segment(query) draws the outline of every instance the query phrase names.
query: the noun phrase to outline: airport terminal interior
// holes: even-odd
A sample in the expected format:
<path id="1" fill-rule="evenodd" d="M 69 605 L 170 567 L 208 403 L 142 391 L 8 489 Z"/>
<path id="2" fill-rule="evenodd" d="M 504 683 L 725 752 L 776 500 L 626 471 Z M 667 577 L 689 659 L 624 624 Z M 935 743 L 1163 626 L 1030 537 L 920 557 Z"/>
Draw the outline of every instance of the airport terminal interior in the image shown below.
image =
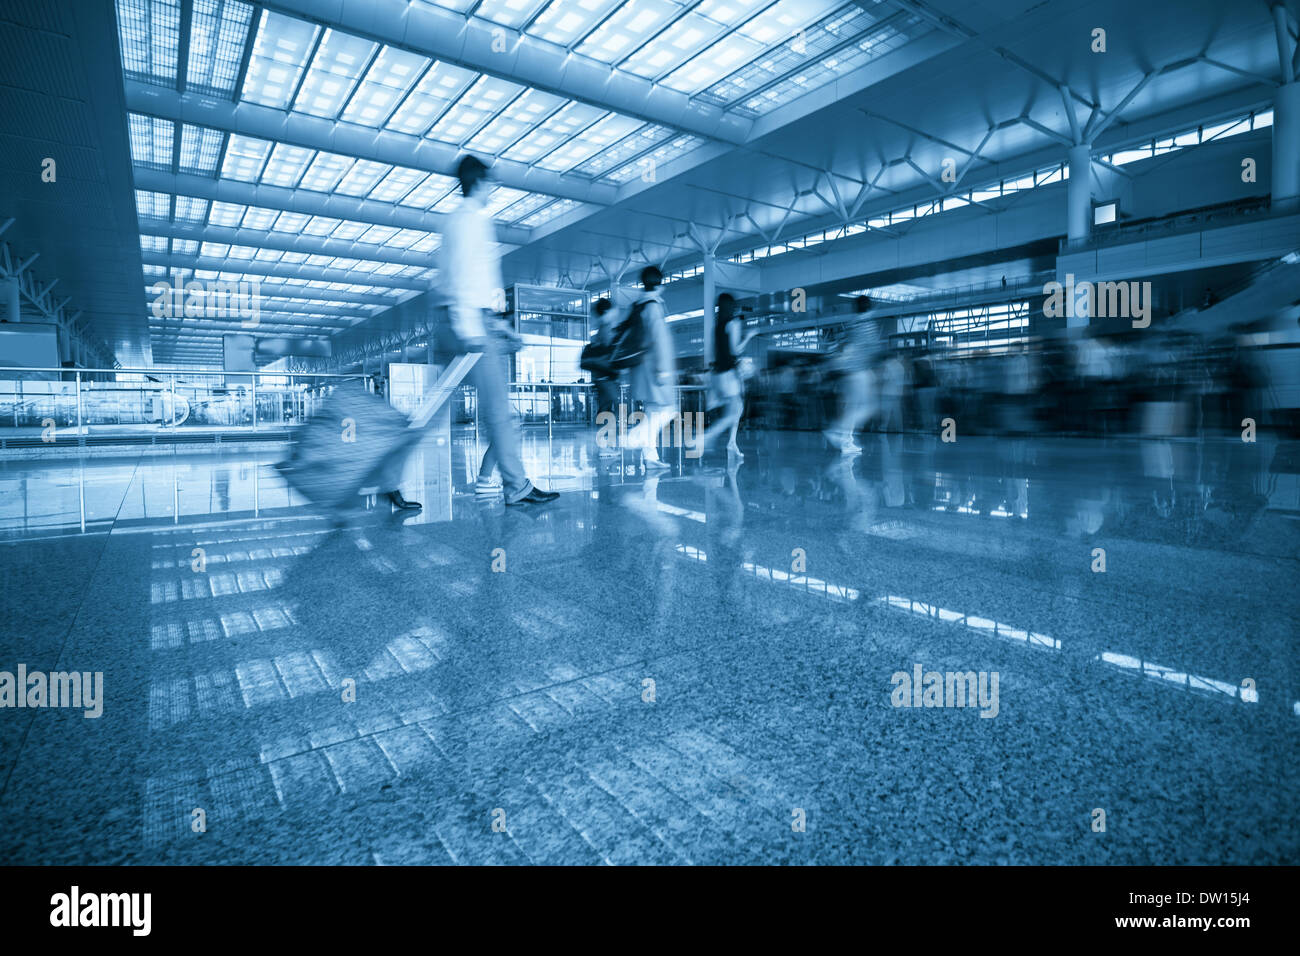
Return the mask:
<path id="1" fill-rule="evenodd" d="M 1300 627 L 1300 3 L 1241 0 L 0 0 L 0 862 L 31 864 L 1240 864 L 1300 862 Z"/>

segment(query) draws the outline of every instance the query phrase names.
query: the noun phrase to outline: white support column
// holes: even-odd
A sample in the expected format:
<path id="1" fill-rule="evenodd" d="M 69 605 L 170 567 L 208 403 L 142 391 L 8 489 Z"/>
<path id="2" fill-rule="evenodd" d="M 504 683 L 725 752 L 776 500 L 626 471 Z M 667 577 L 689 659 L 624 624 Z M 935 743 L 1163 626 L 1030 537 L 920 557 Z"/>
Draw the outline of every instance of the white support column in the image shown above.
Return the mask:
<path id="1" fill-rule="evenodd" d="M 711 252 L 706 252 L 703 258 L 702 281 L 703 288 L 702 337 L 704 362 L 706 369 L 711 366 L 714 358 L 714 343 L 712 334 L 715 318 L 716 289 L 715 272 L 715 255 Z"/>
<path id="2" fill-rule="evenodd" d="M 1092 222 L 1093 178 L 1090 146 L 1086 144 L 1072 146 L 1068 152 L 1069 176 L 1067 188 L 1068 241 L 1072 244 L 1085 241 L 1090 237 Z"/>
<path id="3" fill-rule="evenodd" d="M 1273 9 L 1279 57 L 1283 81 L 1275 93 L 1272 132 L 1271 194 L 1273 210 L 1296 211 L 1300 206 L 1300 83 L 1295 76 L 1296 45 L 1288 31 L 1286 11 L 1282 4 L 1276 4 Z"/>
<path id="4" fill-rule="evenodd" d="M 21 321 L 20 298 L 20 287 L 19 280 L 16 276 L 4 282 L 5 302 L 3 312 L 4 318 L 9 322 L 16 323 Z"/>

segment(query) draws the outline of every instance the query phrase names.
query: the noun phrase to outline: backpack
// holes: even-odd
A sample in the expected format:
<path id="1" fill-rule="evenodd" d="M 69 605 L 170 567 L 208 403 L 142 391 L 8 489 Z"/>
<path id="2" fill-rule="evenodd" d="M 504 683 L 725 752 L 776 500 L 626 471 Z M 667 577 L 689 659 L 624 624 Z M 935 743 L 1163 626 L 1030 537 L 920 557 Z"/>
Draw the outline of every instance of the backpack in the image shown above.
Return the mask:
<path id="1" fill-rule="evenodd" d="M 649 300 L 643 300 L 635 303 L 624 320 L 614 329 L 614 337 L 609 364 L 614 370 L 623 370 L 641 363 L 650 346 L 650 339 L 643 313 Z"/>
<path id="2" fill-rule="evenodd" d="M 609 365 L 612 357 L 612 346 L 604 345 L 598 337 L 588 343 L 582 350 L 580 357 L 580 368 L 585 371 L 591 372 L 594 380 L 616 379 L 619 373 Z"/>

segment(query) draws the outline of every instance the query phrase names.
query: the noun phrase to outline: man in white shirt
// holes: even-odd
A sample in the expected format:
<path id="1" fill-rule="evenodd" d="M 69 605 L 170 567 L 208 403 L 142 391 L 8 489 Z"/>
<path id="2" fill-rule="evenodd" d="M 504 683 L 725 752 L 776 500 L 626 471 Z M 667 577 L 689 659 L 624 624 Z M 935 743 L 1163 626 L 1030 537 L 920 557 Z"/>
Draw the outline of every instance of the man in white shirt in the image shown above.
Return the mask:
<path id="1" fill-rule="evenodd" d="M 451 330 L 465 351 L 481 351 L 483 355 L 470 372 L 469 381 L 476 389 L 480 421 L 487 434 L 489 446 L 484 455 L 501 473 L 506 504 L 540 503 L 557 499 L 558 493 L 537 489 L 525 474 L 520 454 L 520 432 L 511 412 L 502 335 L 494 331 L 495 315 L 505 311 L 505 294 L 492 219 L 484 205 L 491 186 L 487 165 L 472 155 L 461 158 L 457 170 L 463 197 L 461 204 L 447 216 L 439 257 L 440 284 Z"/>

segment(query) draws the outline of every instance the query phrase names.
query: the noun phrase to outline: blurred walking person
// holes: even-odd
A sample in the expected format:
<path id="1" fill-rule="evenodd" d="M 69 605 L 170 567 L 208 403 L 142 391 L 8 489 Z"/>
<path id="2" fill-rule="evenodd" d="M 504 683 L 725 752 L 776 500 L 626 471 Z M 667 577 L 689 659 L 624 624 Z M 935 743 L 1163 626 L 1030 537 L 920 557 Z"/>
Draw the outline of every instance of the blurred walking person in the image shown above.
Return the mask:
<path id="1" fill-rule="evenodd" d="M 625 339 L 637 339 L 644 350 L 638 363 L 631 368 L 630 389 L 633 399 L 642 401 L 645 418 L 628 435 L 628 446 L 643 449 L 644 466 L 648 470 L 670 468 L 660 458 L 657 441 L 662 429 L 677 413 L 676 381 L 677 377 L 674 344 L 666 323 L 666 311 L 659 289 L 663 279 L 662 270 L 650 264 L 641 273 L 643 291 L 619 329 L 626 329 Z"/>
<path id="2" fill-rule="evenodd" d="M 722 407 L 717 418 L 704 433 L 701 440 L 701 451 L 706 450 L 710 442 L 724 431 L 728 431 L 728 460 L 743 461 L 744 457 L 738 446 L 736 436 L 745 405 L 743 380 L 740 370 L 740 355 L 757 332 L 743 333 L 743 319 L 736 314 L 736 303 L 733 296 L 725 292 L 718 296 L 713 334 L 713 359 L 709 384 L 710 398 L 714 407 Z"/>
<path id="3" fill-rule="evenodd" d="M 876 320 L 860 318 L 869 310 L 870 301 L 867 295 L 859 295 L 855 301 L 854 310 L 858 319 L 849 329 L 836 363 L 841 370 L 840 391 L 841 413 L 823 433 L 829 443 L 845 455 L 860 454 L 862 449 L 855 441 L 856 432 L 865 425 L 877 411 L 876 388 L 876 377 L 872 368 L 879 350 L 879 328 Z"/>
<path id="4" fill-rule="evenodd" d="M 610 299 L 601 297 L 595 304 L 593 308 L 598 324 L 595 334 L 583 350 L 580 361 L 581 368 L 591 373 L 596 397 L 596 415 L 599 428 L 597 435 L 598 454 L 603 457 L 617 456 L 619 451 L 616 445 L 600 438 L 609 430 L 606 424 L 610 419 L 601 420 L 602 413 L 609 413 L 617 423 L 619 416 L 619 372 L 610 364 L 614 353 L 616 312 Z M 612 431 L 617 436 L 617 427 Z"/>
<path id="5" fill-rule="evenodd" d="M 520 454 L 520 430 L 512 415 L 505 367 L 509 336 L 496 317 L 504 310 L 504 289 L 493 223 L 484 205 L 492 186 L 487 166 L 475 156 L 463 155 L 456 169 L 462 192 L 462 202 L 447 216 L 440 253 L 439 275 L 452 333 L 460 351 L 484 353 L 469 373 L 469 382 L 476 387 L 478 409 L 489 441 L 483 464 L 490 469 L 500 471 L 506 505 L 541 503 L 556 499 L 559 493 L 539 490 L 526 475 Z"/>

